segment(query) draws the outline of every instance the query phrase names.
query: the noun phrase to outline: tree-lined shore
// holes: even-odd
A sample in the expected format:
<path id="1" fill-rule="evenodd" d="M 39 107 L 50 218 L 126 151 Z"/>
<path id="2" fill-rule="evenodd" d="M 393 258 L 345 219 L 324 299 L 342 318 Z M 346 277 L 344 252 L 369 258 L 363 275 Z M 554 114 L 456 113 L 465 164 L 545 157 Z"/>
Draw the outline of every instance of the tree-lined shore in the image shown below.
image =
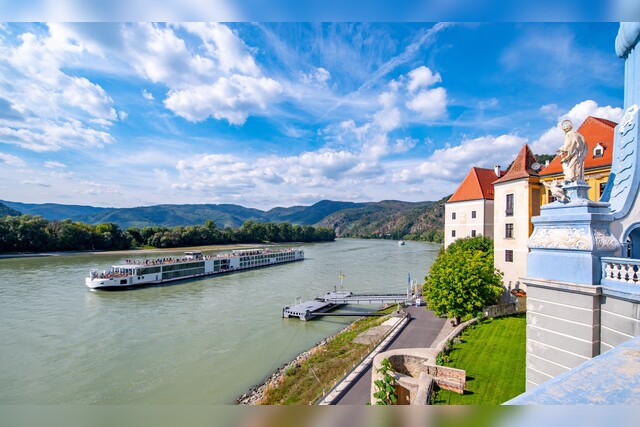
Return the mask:
<path id="1" fill-rule="evenodd" d="M 96 225 L 69 220 L 47 220 L 39 216 L 23 215 L 0 217 L 0 253 L 18 253 L 62 251 L 111 250 L 123 250 L 147 247 L 164 248 L 226 244 L 274 242 L 306 242 L 333 241 L 336 235 L 331 228 L 294 225 L 287 223 L 263 223 L 247 221 L 239 228 L 218 228 L 214 222 L 210 220 L 201 225 L 168 227 L 152 226 L 139 228 L 131 227 L 124 230 L 114 223 L 104 223 Z"/>

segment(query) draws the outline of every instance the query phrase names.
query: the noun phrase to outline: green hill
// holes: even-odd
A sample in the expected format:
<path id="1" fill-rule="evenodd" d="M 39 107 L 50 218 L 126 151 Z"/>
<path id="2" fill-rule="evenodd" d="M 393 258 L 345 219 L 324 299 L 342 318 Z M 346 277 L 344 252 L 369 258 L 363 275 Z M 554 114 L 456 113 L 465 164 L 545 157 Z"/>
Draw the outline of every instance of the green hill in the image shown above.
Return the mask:
<path id="1" fill-rule="evenodd" d="M 3 202 L 10 208 L 22 207 L 21 212 L 41 216 L 49 220 L 69 219 L 86 223 L 95 224 L 110 222 L 117 223 L 123 230 L 129 227 L 162 226 L 171 227 L 203 224 L 206 220 L 213 220 L 219 228 L 229 227 L 236 228 L 249 220 L 260 222 L 288 222 L 293 224 L 322 226 L 334 229 L 339 237 L 351 237 L 407 239 L 442 241 L 444 224 L 444 203 L 448 197 L 436 202 L 407 202 L 394 200 L 360 203 L 323 200 L 310 206 L 279 207 L 266 211 L 229 204 L 205 204 L 173 205 L 169 204 L 128 208 L 98 208 L 89 206 L 48 204 L 28 204 L 13 202 Z"/>
<path id="2" fill-rule="evenodd" d="M 308 225 L 315 224 L 321 221 L 329 215 L 335 212 L 350 208 L 365 207 L 366 203 L 343 202 L 326 200 L 323 200 L 310 206 L 295 206 L 287 208 L 277 207 L 265 212 L 265 216 L 272 222 L 288 222 L 296 224 L 303 224 Z"/>
<path id="3" fill-rule="evenodd" d="M 415 203 L 396 201 L 384 201 L 376 203 L 367 203 L 366 206 L 342 210 L 328 216 L 316 225 L 334 228 L 339 237 L 389 238 L 394 239 L 410 239 L 434 241 L 442 241 L 444 226 L 444 204 L 450 195 L 436 202 L 419 202 Z"/>
<path id="4" fill-rule="evenodd" d="M 40 204 L 30 204 L 0 200 L 1 203 L 8 207 L 16 210 L 24 214 L 37 215 L 49 220 L 58 220 L 70 218 L 76 221 L 79 216 L 94 214 L 105 211 L 111 208 L 105 208 L 77 205 L 66 205 L 50 203 Z"/>
<path id="5" fill-rule="evenodd" d="M 219 228 L 230 227 L 234 228 L 238 227 L 248 220 L 266 222 L 263 211 L 240 206 L 223 204 L 219 205 L 211 204 L 203 204 L 201 205 L 160 205 L 130 208 L 112 209 L 95 214 L 77 217 L 78 221 L 96 224 L 106 222 L 114 222 L 123 228 L 132 227 L 140 227 L 156 225 L 170 227 L 202 224 L 207 220 L 213 220 Z"/>
<path id="6" fill-rule="evenodd" d="M 9 207 L 2 203 L 0 203 L 0 218 L 7 216 L 18 216 L 22 215 L 22 213 L 16 210 Z"/>

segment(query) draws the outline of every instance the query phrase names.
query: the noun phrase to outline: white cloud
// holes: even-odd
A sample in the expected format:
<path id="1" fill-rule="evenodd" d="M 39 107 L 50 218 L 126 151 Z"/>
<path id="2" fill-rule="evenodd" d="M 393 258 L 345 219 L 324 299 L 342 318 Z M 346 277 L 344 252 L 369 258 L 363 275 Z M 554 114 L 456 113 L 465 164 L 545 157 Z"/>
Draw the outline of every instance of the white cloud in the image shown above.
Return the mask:
<path id="1" fill-rule="evenodd" d="M 540 112 L 544 115 L 548 117 L 556 117 L 559 113 L 559 109 L 557 104 L 553 103 L 549 104 L 546 104 L 541 107 L 540 108 Z"/>
<path id="2" fill-rule="evenodd" d="M 472 139 L 465 139 L 457 146 L 438 149 L 424 162 L 417 167 L 418 173 L 425 177 L 439 178 L 451 181 L 459 181 L 466 175 L 472 166 L 491 168 L 498 163 L 504 167 L 510 164 L 523 144 L 527 143 L 527 139 L 514 135 L 502 135 L 497 137 L 488 136 Z"/>
<path id="3" fill-rule="evenodd" d="M 88 113 L 93 117 L 111 120 L 115 120 L 117 116 L 115 109 L 111 106 L 113 103 L 112 99 L 107 95 L 103 88 L 96 84 L 92 83 L 84 77 L 69 77 L 70 83 L 67 87 L 62 90 L 61 95 L 70 105 L 77 106 Z"/>
<path id="4" fill-rule="evenodd" d="M 52 185 L 51 184 L 39 179 L 33 180 L 34 179 L 30 180 L 23 180 L 22 179 L 21 184 L 25 185 L 29 185 L 43 187 L 52 187 Z"/>
<path id="5" fill-rule="evenodd" d="M 69 74 L 66 70 L 83 62 L 90 63 L 102 53 L 95 43 L 85 42 L 69 25 L 52 23 L 39 31 L 25 32 L 17 36 L 16 44 L 0 42 L 0 67 L 3 71 L 0 81 L 0 97 L 14 110 L 21 114 L 6 115 L 0 119 L 0 142 L 12 144 L 34 151 L 45 151 L 58 150 L 64 147 L 77 148 L 88 146 L 98 147 L 113 141 L 113 136 L 103 131 L 99 131 L 94 127 L 110 128 L 118 117 L 113 100 L 102 87 L 85 77 Z"/>
<path id="6" fill-rule="evenodd" d="M 147 91 L 148 90 L 143 90 L 142 92 L 142 96 L 147 100 L 152 101 L 154 100 L 154 98 L 153 94 Z"/>
<path id="7" fill-rule="evenodd" d="M 576 131 L 588 116 L 590 116 L 607 119 L 618 123 L 621 119 L 624 112 L 622 108 L 607 106 L 600 107 L 594 100 L 587 100 L 577 104 L 568 112 L 557 117 L 557 125 L 549 129 L 537 140 L 531 144 L 532 151 L 538 154 L 554 154 L 558 148 L 563 145 L 564 139 L 564 133 L 560 127 L 561 122 L 566 119 L 571 120 Z M 552 107 L 548 107 L 550 111 L 558 108 L 552 103 Z M 547 107 L 543 106 L 541 109 Z"/>
<path id="8" fill-rule="evenodd" d="M 27 165 L 26 164 L 23 159 L 17 156 L 5 153 L 0 153 L 0 163 L 3 163 L 10 166 L 17 167 L 24 167 Z"/>
<path id="9" fill-rule="evenodd" d="M 53 169 L 58 168 L 64 168 L 68 167 L 64 164 L 60 162 L 54 161 L 46 161 L 43 165 L 47 168 Z"/>
<path id="10" fill-rule="evenodd" d="M 419 140 L 409 137 L 400 138 L 395 140 L 395 143 L 393 147 L 393 152 L 397 153 L 401 153 L 406 152 L 410 150 L 416 146 Z"/>
<path id="11" fill-rule="evenodd" d="M 427 66 L 421 66 L 408 73 L 409 78 L 409 82 L 407 86 L 410 92 L 414 92 L 420 88 L 425 88 L 433 85 L 437 83 L 443 82 L 439 73 L 433 73 Z"/>
<path id="12" fill-rule="evenodd" d="M 265 77 L 257 78 L 235 74 L 228 78 L 222 77 L 216 82 L 210 85 L 195 86 L 187 89 L 170 91 L 164 102 L 166 107 L 173 111 L 178 115 L 192 122 L 204 121 L 210 116 L 219 120 L 226 119 L 230 124 L 243 125 L 249 114 L 261 110 L 265 110 L 270 103 L 274 101 L 282 91 L 282 86 L 274 80 Z"/>
<path id="13" fill-rule="evenodd" d="M 261 74 L 259 69 L 255 62 L 254 58 L 249 54 L 247 47 L 241 39 L 228 27 L 222 24 L 212 23 L 191 22 L 179 25 L 190 32 L 199 36 L 203 42 L 205 48 L 212 58 L 216 59 L 221 70 L 226 73 L 236 72 L 256 77 Z"/>
<path id="14" fill-rule="evenodd" d="M 311 72 L 307 74 L 303 74 L 302 79 L 305 84 L 316 84 L 320 86 L 326 86 L 327 82 L 331 79 L 331 75 L 329 71 L 322 67 L 315 67 Z"/>
<path id="15" fill-rule="evenodd" d="M 430 120 L 439 118 L 445 115 L 447 102 L 447 94 L 445 89 L 439 86 L 438 88 L 422 90 L 415 95 L 415 97 L 406 103 L 407 108 L 418 113 L 422 118 Z"/>
<path id="16" fill-rule="evenodd" d="M 379 101 L 383 108 L 374 115 L 373 123 L 379 127 L 384 132 L 389 132 L 399 127 L 401 123 L 401 112 L 396 106 L 398 94 L 393 90 L 389 92 L 383 92 L 379 97 Z"/>
<path id="17" fill-rule="evenodd" d="M 95 196 L 100 195 L 121 195 L 122 192 L 113 186 L 100 183 L 92 181 L 80 181 L 80 188 L 76 192 Z"/>
<path id="18" fill-rule="evenodd" d="M 53 122 L 37 121 L 33 126 L 28 122 L 24 124 L 21 128 L 17 128 L 6 126 L 0 126 L 0 141 L 6 143 L 16 145 L 26 149 L 39 152 L 52 151 L 56 151 L 62 148 L 77 148 L 89 146 L 96 147 L 102 147 L 107 144 L 114 142 L 113 137 L 108 133 L 84 126 L 81 122 L 73 120 L 62 124 Z"/>
<path id="19" fill-rule="evenodd" d="M 199 78 L 188 66 L 197 64 L 198 57 L 191 56 L 184 40 L 178 37 L 171 28 L 149 23 L 140 23 L 132 25 L 127 25 L 122 28 L 122 34 L 126 47 L 125 53 L 130 60 L 134 68 L 139 74 L 153 82 L 161 82 L 173 87 Z M 199 70 L 206 68 L 200 64 Z M 210 69 L 213 70 L 213 64 L 210 64 Z"/>
<path id="20" fill-rule="evenodd" d="M 11 100 L 14 108 L 23 113 L 29 113 L 49 118 L 58 118 L 62 120 L 70 116 L 80 119 L 95 119 L 116 120 L 116 114 L 112 100 L 100 86 L 83 77 L 71 76 L 62 71 L 63 67 L 73 62 L 75 58 L 90 54 L 87 47 L 79 41 L 61 24 L 51 24 L 48 33 L 38 36 L 29 32 L 21 34 L 19 38 L 21 42 L 18 46 L 8 48 L 6 60 L 14 74 L 11 79 L 11 83 L 0 90 L 0 95 Z M 84 111 L 88 116 L 83 117 L 73 111 Z"/>

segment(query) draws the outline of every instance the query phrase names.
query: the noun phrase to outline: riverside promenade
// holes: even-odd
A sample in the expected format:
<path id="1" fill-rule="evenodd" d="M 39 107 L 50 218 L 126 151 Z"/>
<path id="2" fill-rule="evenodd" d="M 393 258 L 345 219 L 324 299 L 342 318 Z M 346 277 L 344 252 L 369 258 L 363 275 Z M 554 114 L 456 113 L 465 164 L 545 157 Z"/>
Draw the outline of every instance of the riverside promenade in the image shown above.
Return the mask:
<path id="1" fill-rule="evenodd" d="M 394 349 L 411 348 L 428 348 L 434 343 L 446 337 L 454 329 L 446 319 L 436 317 L 433 312 L 422 307 L 417 307 L 411 306 L 404 309 L 411 314 L 411 319 L 408 323 L 383 351 Z M 371 364 L 369 364 L 359 377 L 350 384 L 346 386 L 346 391 L 336 400 L 331 404 L 340 405 L 365 405 L 370 401 L 371 385 Z"/>

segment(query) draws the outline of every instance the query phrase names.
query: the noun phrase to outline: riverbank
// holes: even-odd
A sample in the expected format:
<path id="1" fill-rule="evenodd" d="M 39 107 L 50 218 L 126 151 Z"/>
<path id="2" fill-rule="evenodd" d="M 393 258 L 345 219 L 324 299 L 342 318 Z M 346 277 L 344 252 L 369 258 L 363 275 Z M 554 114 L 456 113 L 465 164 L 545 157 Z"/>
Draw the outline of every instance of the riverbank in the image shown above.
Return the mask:
<path id="1" fill-rule="evenodd" d="M 109 251 L 74 251 L 54 252 L 32 253 L 16 253 L 0 254 L 0 259 L 21 258 L 51 257 L 58 256 L 96 255 L 119 255 L 163 253 L 170 252 L 197 250 L 202 251 L 225 250 L 229 250 L 264 247 L 276 245 L 282 246 L 291 245 L 298 245 L 302 243 L 298 242 L 287 242 L 285 243 L 276 243 L 234 244 L 228 244 L 201 246 L 166 248 L 154 248 L 119 250 Z"/>
<path id="2" fill-rule="evenodd" d="M 262 405 L 265 397 L 269 390 L 276 388 L 281 384 L 286 376 L 286 372 L 291 371 L 305 362 L 313 355 L 321 351 L 323 347 L 337 336 L 351 328 L 351 324 L 337 333 L 330 336 L 324 339 L 311 348 L 299 354 L 296 358 L 282 366 L 271 375 L 265 379 L 262 383 L 250 388 L 248 392 L 235 399 L 235 403 L 239 405 Z"/>
<path id="3" fill-rule="evenodd" d="M 359 363 L 381 340 L 388 328 L 381 326 L 391 315 L 396 306 L 395 304 L 379 311 L 390 315 L 381 317 L 359 319 L 335 334 L 324 339 L 311 348 L 301 353 L 291 361 L 285 364 L 260 384 L 236 399 L 236 404 L 260 405 L 313 404 L 319 399 L 351 369 Z"/>

